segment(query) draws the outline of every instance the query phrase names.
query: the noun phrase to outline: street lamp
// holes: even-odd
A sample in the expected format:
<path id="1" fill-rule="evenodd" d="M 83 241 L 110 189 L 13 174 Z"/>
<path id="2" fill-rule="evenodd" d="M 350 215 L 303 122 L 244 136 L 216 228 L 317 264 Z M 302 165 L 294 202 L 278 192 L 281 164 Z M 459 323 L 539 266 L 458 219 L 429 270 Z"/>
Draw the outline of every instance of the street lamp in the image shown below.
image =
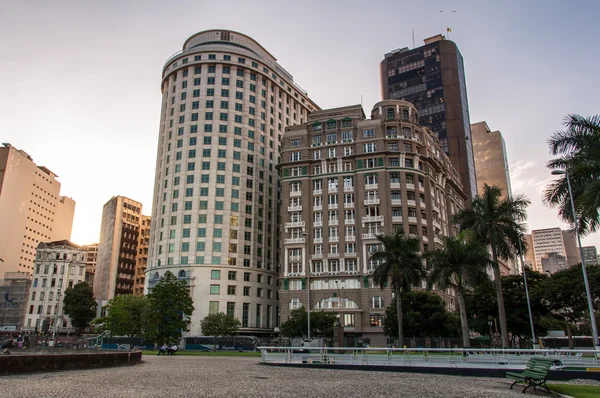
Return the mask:
<path id="1" fill-rule="evenodd" d="M 528 287 L 526 271 L 523 254 L 522 244 L 521 239 L 521 234 L 519 237 L 519 246 L 521 265 L 524 281 L 524 285 L 526 296 L 528 311 L 531 330 L 532 335 L 532 339 L 533 349 L 538 349 L 539 345 L 536 343 L 536 339 L 533 320 L 530 300 Z"/>
<path id="2" fill-rule="evenodd" d="M 308 242 L 307 238 L 309 234 L 306 231 L 301 234 L 305 241 L 304 249 L 303 261 L 305 265 L 307 281 L 307 296 L 308 294 L 307 303 L 308 308 L 307 311 L 307 341 L 311 341 L 311 328 L 310 321 L 311 313 L 310 290 L 310 264 L 308 260 Z"/>
<path id="3" fill-rule="evenodd" d="M 581 259 L 581 263 L 589 311 L 590 315 L 590 319 L 593 337 L 594 345 L 597 350 L 600 349 L 600 344 L 597 327 L 595 319 L 594 310 L 590 290 L 588 278 L 585 263 L 584 256 L 579 233 L 579 223 L 577 219 L 577 215 L 575 209 L 573 196 L 569 173 L 567 170 L 560 170 L 556 169 L 551 172 L 552 175 L 564 175 L 566 176 L 574 224 L 576 237 L 578 242 Z"/>

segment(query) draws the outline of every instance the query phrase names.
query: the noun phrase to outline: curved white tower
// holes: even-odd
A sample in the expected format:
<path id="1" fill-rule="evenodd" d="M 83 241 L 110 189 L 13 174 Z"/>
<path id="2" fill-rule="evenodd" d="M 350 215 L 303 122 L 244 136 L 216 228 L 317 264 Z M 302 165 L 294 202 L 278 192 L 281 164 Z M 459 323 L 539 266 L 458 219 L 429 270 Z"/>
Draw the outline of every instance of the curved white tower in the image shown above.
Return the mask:
<path id="1" fill-rule="evenodd" d="M 241 333 L 248 334 L 270 333 L 277 324 L 278 313 L 277 284 L 279 257 L 279 202 L 277 164 L 282 136 L 286 126 L 306 122 L 309 111 L 319 109 L 269 52 L 248 36 L 228 30 L 208 30 L 193 35 L 183 44 L 183 50 L 170 57 L 164 66 L 161 87 L 163 95 L 155 179 L 148 267 L 146 271 L 146 290 L 151 289 L 166 271 L 187 280 L 191 288 L 195 308 L 189 335 L 201 335 L 200 320 L 213 311 L 233 314 L 242 324 Z"/>

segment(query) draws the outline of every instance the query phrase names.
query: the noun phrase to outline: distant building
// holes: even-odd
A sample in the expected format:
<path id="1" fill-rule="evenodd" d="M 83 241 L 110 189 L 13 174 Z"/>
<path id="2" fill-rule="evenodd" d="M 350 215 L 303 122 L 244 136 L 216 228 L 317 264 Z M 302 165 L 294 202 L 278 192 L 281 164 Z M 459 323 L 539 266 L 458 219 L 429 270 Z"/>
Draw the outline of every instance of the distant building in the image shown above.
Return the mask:
<path id="1" fill-rule="evenodd" d="M 10 334 L 20 331 L 25 324 L 25 317 L 27 304 L 29 297 L 29 293 L 31 285 L 31 274 L 26 272 L 9 272 L 4 274 L 4 279 L 0 279 L 0 337 L 4 334 Z"/>
<path id="2" fill-rule="evenodd" d="M 58 241 L 39 244 L 37 250 L 31 290 L 27 309 L 25 330 L 31 331 L 40 330 L 46 333 L 71 333 L 77 330 L 72 326 L 69 318 L 64 313 L 63 305 L 64 293 L 66 289 L 78 283 L 85 281 L 87 252 L 79 246 L 67 240 Z"/>
<path id="3" fill-rule="evenodd" d="M 542 262 L 542 258 L 551 253 L 556 253 L 557 255 L 565 257 L 566 261 L 568 267 L 580 263 L 580 258 L 575 238 L 569 231 L 563 231 L 559 228 L 549 228 L 545 229 L 533 230 L 531 234 L 531 238 L 526 237 L 526 243 L 529 239 L 532 243 L 532 247 L 528 244 L 529 256 L 533 255 L 532 261 L 533 269 L 539 272 L 543 272 Z"/>
<path id="4" fill-rule="evenodd" d="M 38 166 L 25 151 L 17 149 L 8 143 L 4 143 L 0 150 L 0 227 L 0 257 L 3 261 L 0 265 L 0 275 L 6 272 L 26 272 L 31 274 L 33 270 L 36 248 L 39 243 L 66 239 L 70 239 L 74 214 L 75 201 L 65 196 L 60 196 L 61 184 L 57 181 L 58 176 L 44 166 Z"/>
<path id="5" fill-rule="evenodd" d="M 142 215 L 140 225 L 140 232 L 138 238 L 137 255 L 136 259 L 135 278 L 133 294 L 138 295 L 144 294 L 145 271 L 147 267 L 148 259 L 148 252 L 150 232 L 151 222 L 151 217 L 149 216 Z"/>
<path id="6" fill-rule="evenodd" d="M 597 250 L 595 246 L 584 246 L 586 247 L 582 247 L 584 258 L 584 260 L 586 265 L 597 265 L 599 264 Z"/>
<path id="7" fill-rule="evenodd" d="M 418 124 L 418 112 L 412 104 L 398 100 L 385 100 L 374 105 L 370 119 L 365 118 L 361 104 L 312 112 L 307 123 L 286 128 L 279 166 L 281 174 L 281 238 L 282 251 L 279 295 L 281 320 L 286 321 L 292 309 L 310 305 L 310 309 L 340 312 L 348 344 L 358 341 L 375 345 L 386 345 L 382 324 L 386 308 L 392 301 L 391 289 L 382 289 L 373 281 L 373 272 L 377 264 L 370 259 L 370 253 L 379 247 L 378 234 L 390 235 L 398 229 L 419 239 L 422 252 L 441 247 L 442 237 L 456 233 L 450 218 L 463 208 L 466 198 L 459 174 L 441 149 L 437 137 L 428 129 Z M 455 309 L 453 291 L 437 291 L 450 311 Z"/>
<path id="8" fill-rule="evenodd" d="M 94 295 L 97 300 L 110 300 L 117 295 L 134 293 L 134 289 L 138 252 L 139 237 L 143 216 L 141 203 L 122 196 L 115 196 L 108 201 L 103 208 L 100 240 L 98 248 L 98 254 L 94 279 Z"/>
<path id="9" fill-rule="evenodd" d="M 85 281 L 93 287 L 94 278 L 95 274 L 97 260 L 98 250 L 98 243 L 93 243 L 95 244 L 85 245 L 80 247 L 87 252 L 86 265 L 86 276 Z"/>
<path id="10" fill-rule="evenodd" d="M 541 262 L 541 268 L 540 272 L 552 274 L 561 270 L 569 268 L 566 257 L 561 255 L 557 253 L 551 252 L 553 253 L 549 253 L 542 257 Z"/>
<path id="11" fill-rule="evenodd" d="M 456 44 L 442 35 L 437 35 L 424 40 L 424 45 L 413 49 L 405 48 L 398 49 L 386 54 L 380 65 L 382 99 L 395 99 L 409 101 L 417 108 L 419 118 L 418 123 L 432 130 L 437 136 L 443 151 L 448 155 L 454 167 L 460 174 L 463 187 L 470 201 L 477 194 L 476 175 L 470 127 L 470 120 L 463 58 Z"/>

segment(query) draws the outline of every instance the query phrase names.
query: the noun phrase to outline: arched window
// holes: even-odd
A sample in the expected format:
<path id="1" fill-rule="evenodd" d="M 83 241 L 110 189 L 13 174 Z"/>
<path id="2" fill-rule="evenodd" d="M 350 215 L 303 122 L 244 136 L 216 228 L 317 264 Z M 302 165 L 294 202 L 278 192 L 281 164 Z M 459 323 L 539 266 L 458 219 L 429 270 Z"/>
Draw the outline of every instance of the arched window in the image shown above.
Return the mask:
<path id="1" fill-rule="evenodd" d="M 153 279 L 159 279 L 160 277 L 159 273 L 157 272 L 155 272 L 153 276 Z"/>
<path id="2" fill-rule="evenodd" d="M 290 301 L 289 305 L 289 309 L 292 310 L 297 309 L 302 307 L 302 304 L 299 298 L 292 298 Z"/>
<path id="3" fill-rule="evenodd" d="M 178 277 L 181 278 L 185 278 L 186 276 L 186 271 L 182 270 L 180 270 L 178 274 Z"/>
<path id="4" fill-rule="evenodd" d="M 409 110 L 405 108 L 405 109 L 402 110 L 402 119 L 405 120 L 409 120 Z"/>
<path id="5" fill-rule="evenodd" d="M 314 309 L 355 309 L 359 306 L 353 301 L 346 298 L 334 297 L 331 297 L 321 300 L 315 304 Z"/>
<path id="6" fill-rule="evenodd" d="M 378 176 L 374 174 L 372 174 L 365 177 L 365 184 L 370 185 L 379 183 L 378 182 Z"/>
<path id="7" fill-rule="evenodd" d="M 393 107 L 391 107 L 387 109 L 387 119 L 394 119 L 395 117 L 395 111 Z"/>
<path id="8" fill-rule="evenodd" d="M 372 309 L 380 309 L 384 308 L 384 303 L 383 299 L 379 296 L 373 296 L 370 301 L 370 305 Z"/>

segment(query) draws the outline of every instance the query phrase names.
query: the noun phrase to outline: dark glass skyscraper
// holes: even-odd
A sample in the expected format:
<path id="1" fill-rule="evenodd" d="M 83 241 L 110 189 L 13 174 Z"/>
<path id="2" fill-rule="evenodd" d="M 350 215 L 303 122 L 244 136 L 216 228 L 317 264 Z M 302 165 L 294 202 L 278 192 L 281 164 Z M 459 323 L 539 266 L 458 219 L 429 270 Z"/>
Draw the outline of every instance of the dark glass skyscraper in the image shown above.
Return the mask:
<path id="1" fill-rule="evenodd" d="M 425 39 L 425 45 L 414 49 L 403 48 L 389 52 L 381 63 L 381 87 L 383 99 L 402 99 L 415 104 L 419 114 L 419 124 L 428 127 L 438 135 L 441 145 L 460 174 L 465 192 L 470 198 L 477 194 L 477 188 L 470 127 L 470 122 L 463 59 L 455 43 L 440 35 Z"/>

